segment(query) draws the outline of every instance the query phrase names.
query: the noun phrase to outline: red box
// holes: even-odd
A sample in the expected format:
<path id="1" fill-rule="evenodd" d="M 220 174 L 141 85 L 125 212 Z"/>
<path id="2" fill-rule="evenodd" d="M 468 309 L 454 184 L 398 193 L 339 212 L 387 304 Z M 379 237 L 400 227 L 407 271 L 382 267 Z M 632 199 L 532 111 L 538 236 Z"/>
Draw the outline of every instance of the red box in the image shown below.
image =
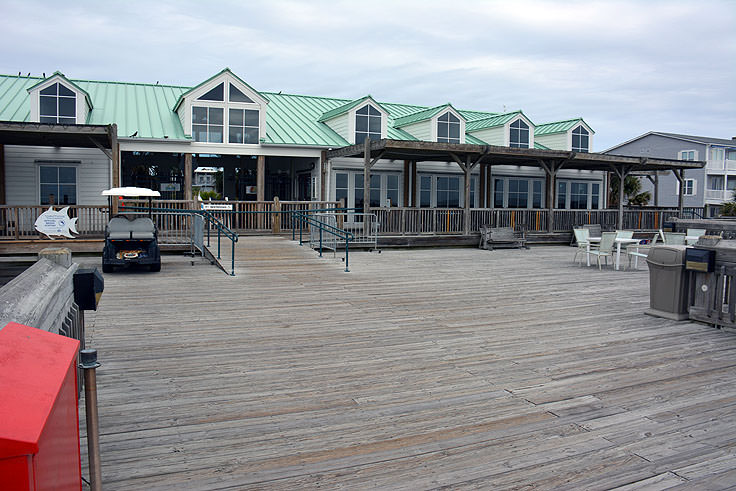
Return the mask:
<path id="1" fill-rule="evenodd" d="M 15 323 L 10 323 L 0 330 L 0 481 L 3 490 L 40 490 L 44 489 L 81 490 L 81 478 L 76 367 L 80 341 Z"/>

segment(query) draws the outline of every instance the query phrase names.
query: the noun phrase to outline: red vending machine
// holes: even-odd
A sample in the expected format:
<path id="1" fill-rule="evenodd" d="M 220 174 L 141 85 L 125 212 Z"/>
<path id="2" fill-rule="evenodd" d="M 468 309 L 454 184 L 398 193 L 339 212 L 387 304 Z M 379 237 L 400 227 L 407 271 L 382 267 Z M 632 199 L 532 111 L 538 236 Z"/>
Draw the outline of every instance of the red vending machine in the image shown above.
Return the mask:
<path id="1" fill-rule="evenodd" d="M 66 490 L 81 490 L 81 478 L 76 367 L 79 341 L 16 323 L 10 323 L 0 330 L 0 488 L 6 491 L 55 489 Z"/>

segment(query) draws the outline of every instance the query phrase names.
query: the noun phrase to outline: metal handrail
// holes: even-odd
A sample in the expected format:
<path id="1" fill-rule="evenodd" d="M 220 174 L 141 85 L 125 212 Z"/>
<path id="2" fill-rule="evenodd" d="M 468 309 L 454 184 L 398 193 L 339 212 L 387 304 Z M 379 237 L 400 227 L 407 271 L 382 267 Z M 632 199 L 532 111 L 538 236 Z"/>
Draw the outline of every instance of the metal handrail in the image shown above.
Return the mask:
<path id="1" fill-rule="evenodd" d="M 323 232 L 329 233 L 345 241 L 345 272 L 349 272 L 349 242 L 355 237 L 352 233 L 334 226 L 322 222 L 300 211 L 289 211 L 292 215 L 292 224 L 294 223 L 294 219 L 299 221 L 299 245 L 303 246 L 303 225 L 306 224 L 312 227 L 317 227 L 319 231 L 319 240 L 320 244 L 319 251 L 319 256 L 322 257 L 323 253 Z M 295 225 L 292 225 L 292 240 L 295 240 Z M 334 209 L 330 209 L 329 211 L 334 211 Z"/>
<path id="2" fill-rule="evenodd" d="M 213 224 L 217 230 L 217 259 L 221 259 L 221 236 L 223 236 L 231 241 L 231 276 L 235 276 L 234 271 L 234 261 L 235 245 L 238 241 L 238 234 L 229 228 L 207 210 L 191 210 L 168 208 L 157 208 L 137 207 L 125 207 L 129 210 L 139 210 L 155 212 L 163 212 L 172 214 L 187 215 L 201 215 L 207 222 L 207 246 L 210 247 L 210 225 Z"/>

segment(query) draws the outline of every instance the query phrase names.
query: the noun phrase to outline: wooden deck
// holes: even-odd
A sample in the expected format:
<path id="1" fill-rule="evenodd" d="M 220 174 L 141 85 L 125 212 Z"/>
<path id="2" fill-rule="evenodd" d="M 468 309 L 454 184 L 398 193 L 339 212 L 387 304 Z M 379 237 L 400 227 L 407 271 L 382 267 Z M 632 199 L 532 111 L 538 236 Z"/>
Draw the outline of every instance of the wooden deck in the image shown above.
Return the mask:
<path id="1" fill-rule="evenodd" d="M 313 252 L 282 237 L 246 237 L 238 245 L 235 278 L 211 266 L 166 255 L 162 273 L 125 272 L 105 275 L 105 290 L 98 312 L 87 314 L 88 347 L 97 347 L 102 367 L 98 369 L 102 470 L 105 489 L 390 488 L 584 489 L 688 487 L 698 489 L 736 486 L 736 336 L 703 325 L 655 318 L 642 314 L 648 303 L 648 272 L 577 267 L 571 261 L 575 249 L 560 246 L 534 247 L 529 251 L 460 249 L 385 250 L 382 254 L 359 252 L 350 255 L 351 273 L 343 273 L 339 257 L 317 258 Z"/>

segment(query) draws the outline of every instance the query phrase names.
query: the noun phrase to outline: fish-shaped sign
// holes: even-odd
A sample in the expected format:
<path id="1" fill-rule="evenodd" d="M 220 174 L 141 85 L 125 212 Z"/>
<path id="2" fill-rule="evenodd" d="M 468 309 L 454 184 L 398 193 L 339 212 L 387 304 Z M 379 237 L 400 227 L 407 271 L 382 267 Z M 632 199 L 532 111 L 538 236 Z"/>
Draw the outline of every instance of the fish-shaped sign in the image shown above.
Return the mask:
<path id="1" fill-rule="evenodd" d="M 76 234 L 80 233 L 76 229 L 76 223 L 79 218 L 70 218 L 68 214 L 69 207 L 65 207 L 58 211 L 54 211 L 52 206 L 47 211 L 43 212 L 38 218 L 34 224 L 37 231 L 48 236 L 49 238 L 53 239 L 53 236 L 62 236 L 70 238 L 75 238 L 71 235 L 71 231 Z"/>

